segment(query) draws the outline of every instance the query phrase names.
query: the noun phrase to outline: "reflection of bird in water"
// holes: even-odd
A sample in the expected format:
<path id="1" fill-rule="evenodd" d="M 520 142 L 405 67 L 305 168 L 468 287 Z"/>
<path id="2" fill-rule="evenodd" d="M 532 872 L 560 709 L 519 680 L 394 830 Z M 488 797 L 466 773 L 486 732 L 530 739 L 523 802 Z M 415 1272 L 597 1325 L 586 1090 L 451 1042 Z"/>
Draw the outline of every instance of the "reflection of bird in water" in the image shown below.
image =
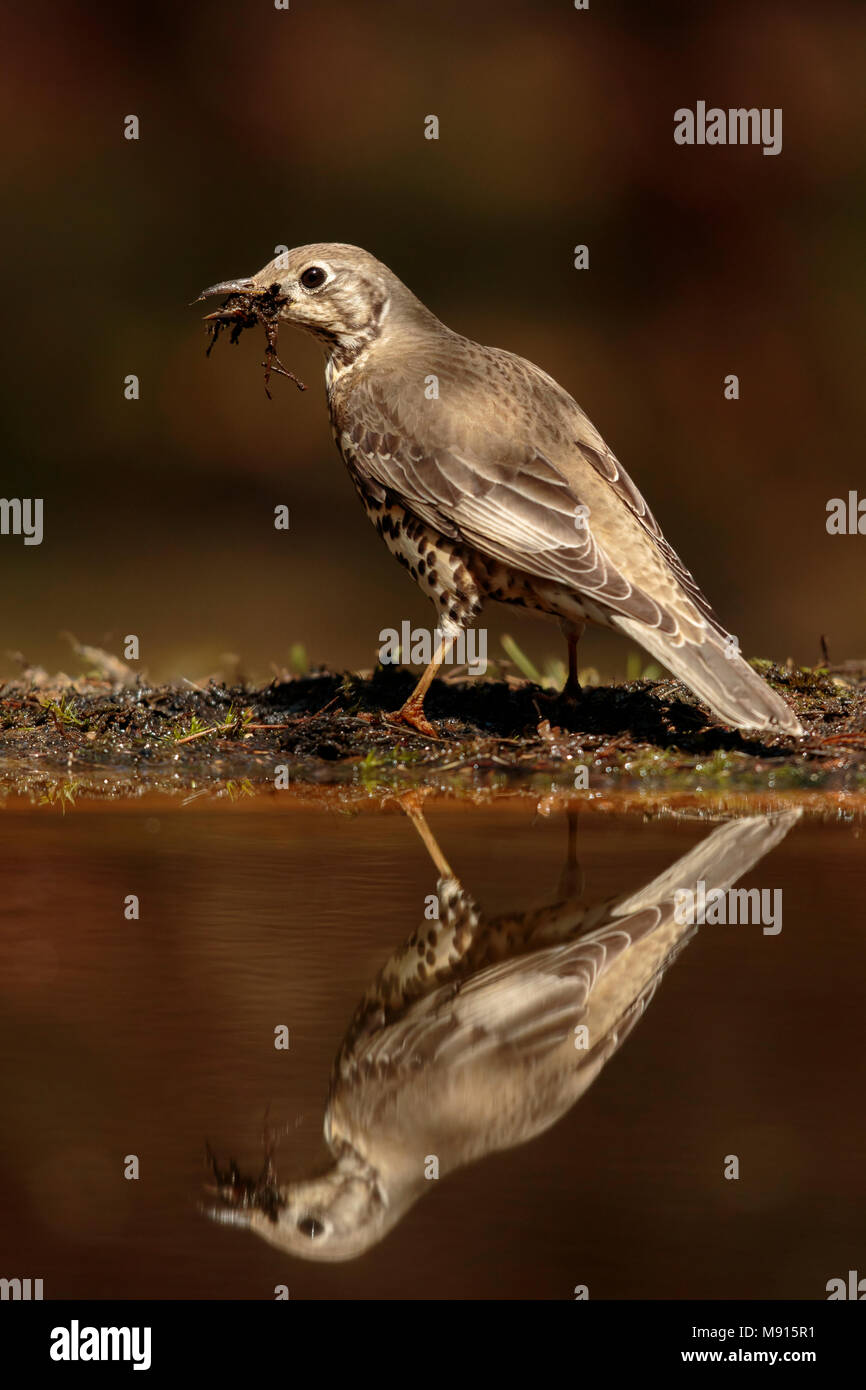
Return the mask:
<path id="1" fill-rule="evenodd" d="M 552 1126 L 588 1088 L 646 1008 L 665 969 L 697 928 L 675 922 L 674 894 L 699 883 L 725 890 L 783 839 L 800 812 L 778 813 L 725 823 L 638 892 L 587 907 L 579 899 L 574 820 L 569 819 L 569 849 L 559 902 L 534 911 L 486 918 L 457 881 L 418 809 L 407 808 L 438 870 L 438 920 L 425 921 L 384 966 L 355 1011 L 333 1068 L 324 1132 L 335 1161 L 324 1173 L 279 1185 L 270 1155 L 258 1180 L 214 1168 L 220 1204 L 208 1212 L 218 1220 L 248 1227 L 275 1245 L 308 1259 L 352 1259 L 378 1242 L 428 1188 L 434 1159 L 441 1177 L 490 1153 L 526 1142 Z"/>

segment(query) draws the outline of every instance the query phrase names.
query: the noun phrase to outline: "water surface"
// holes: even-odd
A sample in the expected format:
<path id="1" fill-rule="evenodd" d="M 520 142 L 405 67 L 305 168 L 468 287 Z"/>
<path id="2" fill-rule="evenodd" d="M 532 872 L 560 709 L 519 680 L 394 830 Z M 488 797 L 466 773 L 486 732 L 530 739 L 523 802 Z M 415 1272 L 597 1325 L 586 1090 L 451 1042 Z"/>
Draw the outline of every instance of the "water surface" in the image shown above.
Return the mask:
<path id="1" fill-rule="evenodd" d="M 592 1298 L 824 1298 L 826 1281 L 862 1264 L 866 1223 L 863 1096 L 866 874 L 859 822 L 759 816 L 743 822 L 601 813 L 539 815 L 528 801 L 480 808 L 427 800 L 420 825 L 396 807 L 352 816 L 285 802 L 206 807 L 91 805 L 69 813 L 5 810 L 0 947 L 2 1144 L 0 1275 L 44 1279 L 45 1297 L 271 1298 L 282 1283 L 294 1298 L 568 1298 L 583 1284 Z M 358 1258 L 324 1257 L 321 1234 L 298 1240 L 303 1216 L 328 1217 L 322 1190 L 306 1188 L 286 1237 L 302 1254 L 206 1218 L 200 1205 L 218 1206 L 204 1145 L 251 1176 L 262 1170 L 264 1115 L 277 1138 L 274 1162 L 281 1184 L 334 1168 L 322 1130 L 336 1058 L 343 1078 L 331 1096 L 331 1123 L 379 1175 L 389 1220 L 357 1236 Z M 690 876 L 727 884 L 738 871 L 740 886 L 782 891 L 782 931 L 767 935 L 760 924 L 676 926 L 669 895 Z M 441 947 L 449 910 L 465 938 L 419 977 L 434 926 Z M 361 1200 L 341 1209 L 341 1239 L 364 1225 Z M 590 1049 L 573 1047 L 579 1020 L 589 1020 Z M 424 915 L 431 894 L 445 907 L 438 924 Z M 126 1156 L 139 1156 L 139 1180 L 124 1179 Z M 439 1180 L 422 1176 L 430 1153 L 440 1157 Z M 130 894 L 140 898 L 138 921 L 123 915 Z M 288 1029 L 289 1049 L 274 1048 L 278 1027 Z M 739 1159 L 739 1179 L 725 1178 L 731 1155 Z M 362 1059 L 379 1051 L 378 1073 Z"/>

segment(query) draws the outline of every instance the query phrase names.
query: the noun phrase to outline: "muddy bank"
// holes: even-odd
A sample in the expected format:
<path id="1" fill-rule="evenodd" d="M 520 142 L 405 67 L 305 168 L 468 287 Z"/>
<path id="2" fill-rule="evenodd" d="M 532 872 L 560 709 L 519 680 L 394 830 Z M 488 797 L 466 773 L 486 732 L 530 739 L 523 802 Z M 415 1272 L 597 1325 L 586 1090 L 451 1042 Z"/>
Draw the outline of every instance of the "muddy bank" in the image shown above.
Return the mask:
<path id="1" fill-rule="evenodd" d="M 808 733 L 802 738 L 747 735 L 713 724 L 684 685 L 672 678 L 588 688 L 577 701 L 563 700 L 525 681 L 436 681 L 425 706 L 439 733 L 435 741 L 389 721 L 382 712 L 398 708 L 415 684 L 410 672 L 391 667 L 363 676 L 323 672 L 258 688 L 211 683 L 156 687 L 115 679 L 48 677 L 43 671 L 0 686 L 0 794 L 66 806 L 83 797 L 118 798 L 161 792 L 242 798 L 283 789 L 334 785 L 363 794 L 421 786 L 462 794 L 524 790 L 537 793 L 634 791 L 677 794 L 807 792 L 866 794 L 866 666 L 852 662 L 834 669 L 794 670 L 754 663 L 796 710 Z"/>

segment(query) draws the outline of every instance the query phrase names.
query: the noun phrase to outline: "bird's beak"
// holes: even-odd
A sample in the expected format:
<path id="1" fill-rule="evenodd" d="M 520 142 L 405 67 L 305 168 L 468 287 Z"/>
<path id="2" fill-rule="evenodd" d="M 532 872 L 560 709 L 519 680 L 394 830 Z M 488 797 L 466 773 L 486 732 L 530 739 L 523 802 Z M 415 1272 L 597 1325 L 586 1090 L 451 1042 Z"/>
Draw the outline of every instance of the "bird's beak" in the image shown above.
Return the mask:
<path id="1" fill-rule="evenodd" d="M 261 295 L 265 292 L 261 287 L 256 285 L 252 278 L 220 282 L 205 289 L 193 303 L 196 304 L 209 297 L 221 296 L 225 297 L 232 294 Z M 205 320 L 226 317 L 224 310 L 219 310 L 214 313 L 204 316 Z"/>

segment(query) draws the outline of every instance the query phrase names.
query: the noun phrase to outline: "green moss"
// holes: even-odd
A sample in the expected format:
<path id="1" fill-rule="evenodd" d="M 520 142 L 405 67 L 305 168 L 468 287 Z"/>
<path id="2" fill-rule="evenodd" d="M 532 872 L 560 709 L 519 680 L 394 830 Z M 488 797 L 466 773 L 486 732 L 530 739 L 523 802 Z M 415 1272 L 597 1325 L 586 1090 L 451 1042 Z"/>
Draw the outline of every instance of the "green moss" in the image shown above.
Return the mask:
<path id="1" fill-rule="evenodd" d="M 78 717 L 74 712 L 71 698 L 64 696 L 59 700 L 45 699 L 40 701 L 41 707 L 48 713 L 61 725 L 85 731 L 89 729 L 89 722 Z"/>

